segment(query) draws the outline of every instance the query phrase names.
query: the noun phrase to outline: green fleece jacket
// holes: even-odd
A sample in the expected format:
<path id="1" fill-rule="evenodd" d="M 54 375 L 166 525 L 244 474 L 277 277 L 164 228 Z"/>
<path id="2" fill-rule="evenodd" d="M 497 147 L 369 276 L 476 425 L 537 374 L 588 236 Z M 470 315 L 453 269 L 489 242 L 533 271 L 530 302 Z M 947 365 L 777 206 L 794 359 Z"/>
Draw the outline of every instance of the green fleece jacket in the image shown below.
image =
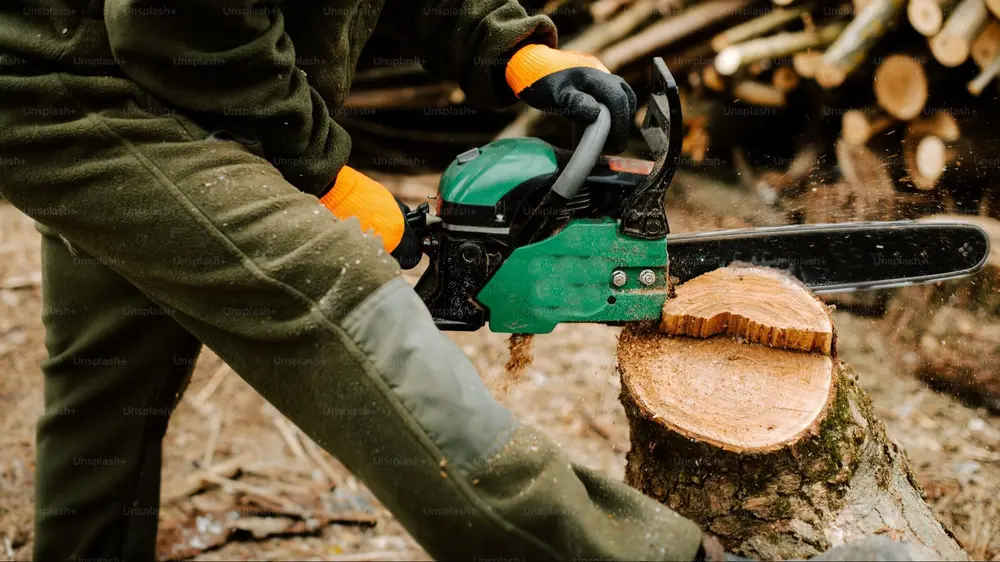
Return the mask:
<path id="1" fill-rule="evenodd" d="M 388 26 L 409 45 L 407 56 L 421 60 L 429 73 L 458 82 L 474 104 L 501 105 L 515 101 L 502 76 L 507 57 L 518 47 L 528 43 L 556 44 L 556 31 L 551 21 L 542 15 L 529 16 L 515 0 L 25 0 L 9 0 L 0 7 L 0 72 L 64 72 L 104 77 L 129 78 L 165 104 L 212 130 L 223 129 L 257 141 L 264 156 L 273 163 L 288 181 L 307 193 L 323 196 L 350 153 L 350 138 L 334 119 L 348 91 L 361 50 L 377 25 Z"/>

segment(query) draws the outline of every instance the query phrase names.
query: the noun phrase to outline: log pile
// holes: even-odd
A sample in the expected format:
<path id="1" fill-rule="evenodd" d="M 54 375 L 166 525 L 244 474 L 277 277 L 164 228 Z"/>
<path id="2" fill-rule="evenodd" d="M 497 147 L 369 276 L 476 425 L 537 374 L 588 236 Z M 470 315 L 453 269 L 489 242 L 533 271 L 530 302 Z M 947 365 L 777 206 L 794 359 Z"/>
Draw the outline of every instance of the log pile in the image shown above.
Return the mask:
<path id="1" fill-rule="evenodd" d="M 943 212 L 996 214 L 991 179 L 1000 160 L 1000 147 L 993 141 L 990 123 L 997 121 L 997 76 L 1000 72 L 1000 0 L 593 0 L 522 0 L 529 13 L 549 13 L 560 27 L 561 48 L 590 53 L 629 81 L 642 99 L 648 86 L 649 58 L 662 55 L 682 87 L 685 109 L 684 165 L 741 178 L 786 212 L 789 221 L 851 220 L 875 214 L 897 219 Z M 419 64 L 385 66 L 367 64 L 362 56 L 355 85 L 346 102 L 345 126 L 358 136 L 357 151 L 373 148 L 383 163 L 435 166 L 470 144 L 483 143 L 494 137 L 540 136 L 563 146 L 571 142 L 566 124 L 528 108 L 492 111 L 469 107 L 456 84 L 436 81 L 419 71 Z M 874 177 L 876 194 L 855 203 L 860 177 Z M 426 159 L 398 156 L 409 150 L 425 150 L 435 155 Z M 869 206 L 889 197 L 889 212 Z M 644 148 L 636 136 L 635 151 Z"/>
<path id="2" fill-rule="evenodd" d="M 779 161 L 777 177 L 804 176 L 795 168 L 804 152 L 821 152 L 812 171 L 791 190 L 771 172 L 749 175 L 755 189 L 767 193 L 794 223 L 911 218 L 942 212 L 994 214 L 991 177 L 999 161 L 988 123 L 996 121 L 996 77 L 1000 69 L 1000 21 L 985 0 L 872 0 L 864 2 L 775 2 L 772 10 L 718 34 L 710 41 L 716 57 L 700 72 L 700 95 L 762 108 L 776 124 L 807 116 L 807 124 L 794 131 L 800 143 L 789 155 L 769 153 L 758 159 L 765 165 Z M 723 153 L 733 149 L 729 143 L 751 144 L 735 135 L 717 135 L 701 144 L 720 143 Z M 746 95 L 748 84 L 758 93 L 768 83 L 775 96 Z M 818 173 L 824 165 L 833 169 L 833 175 Z"/>
<path id="3" fill-rule="evenodd" d="M 834 327 L 828 308 L 797 281 L 778 271 L 763 268 L 730 266 L 696 278 L 677 288 L 675 298 L 666 300 L 660 325 L 628 325 L 621 336 L 618 353 L 622 385 L 621 399 L 629 420 L 632 446 L 627 458 L 626 482 L 694 521 L 718 537 L 728 551 L 755 559 L 807 559 L 831 547 L 872 535 L 885 535 L 921 548 L 914 559 L 968 559 L 924 502 L 905 455 L 886 435 L 853 371 L 837 357 Z"/>

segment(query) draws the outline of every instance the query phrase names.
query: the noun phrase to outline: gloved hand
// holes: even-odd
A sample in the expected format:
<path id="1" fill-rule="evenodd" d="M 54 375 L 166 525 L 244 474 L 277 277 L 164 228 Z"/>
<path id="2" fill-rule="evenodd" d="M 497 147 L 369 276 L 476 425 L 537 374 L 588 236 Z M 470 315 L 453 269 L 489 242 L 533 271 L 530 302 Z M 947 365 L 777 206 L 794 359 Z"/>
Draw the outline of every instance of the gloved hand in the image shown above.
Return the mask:
<path id="1" fill-rule="evenodd" d="M 397 199 L 381 184 L 352 168 L 344 166 L 338 174 L 333 186 L 320 200 L 321 204 L 331 211 L 338 219 L 343 220 L 350 217 L 357 217 L 363 230 L 372 230 L 381 237 L 385 248 L 400 264 L 403 269 L 412 269 L 421 259 L 421 241 L 404 218 L 410 209 Z"/>
<path id="2" fill-rule="evenodd" d="M 625 148 L 627 139 L 637 107 L 637 98 L 630 86 L 620 77 L 611 73 L 597 58 L 587 54 L 557 50 L 541 44 L 531 44 L 521 48 L 511 57 L 506 66 L 505 79 L 519 99 L 536 109 L 560 111 L 572 118 L 589 124 L 597 119 L 599 112 L 599 103 L 608 107 L 611 115 L 611 128 L 605 150 L 612 153 L 621 153 Z"/>

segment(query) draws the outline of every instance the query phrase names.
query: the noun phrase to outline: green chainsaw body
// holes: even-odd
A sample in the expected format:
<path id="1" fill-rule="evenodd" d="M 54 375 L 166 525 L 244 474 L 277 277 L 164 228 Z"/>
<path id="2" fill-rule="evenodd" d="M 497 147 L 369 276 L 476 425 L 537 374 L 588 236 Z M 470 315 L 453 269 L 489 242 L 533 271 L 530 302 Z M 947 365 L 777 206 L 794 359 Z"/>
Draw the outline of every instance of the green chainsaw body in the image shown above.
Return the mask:
<path id="1" fill-rule="evenodd" d="M 418 225 L 426 234 L 424 250 L 432 262 L 415 287 L 441 329 L 473 331 L 487 324 L 493 332 L 522 333 L 547 333 L 563 322 L 594 322 L 610 324 L 658 318 L 666 297 L 668 261 L 666 241 L 668 230 L 663 200 L 680 152 L 680 109 L 675 84 L 661 61 L 657 62 L 659 81 L 643 127 L 658 162 L 601 156 L 604 139 L 586 131 L 575 151 L 562 150 L 536 138 L 501 139 L 458 155 L 443 174 L 439 186 L 435 223 Z M 425 211 L 414 214 L 421 219 L 429 213 Z M 601 128 L 593 124 L 588 131 Z"/>
<path id="2" fill-rule="evenodd" d="M 564 219 L 555 231 L 537 242 L 514 248 L 474 296 L 475 303 L 489 313 L 486 318 L 492 331 L 512 333 L 550 333 L 559 322 L 612 322 L 658 318 L 666 296 L 667 251 L 665 238 L 643 239 L 623 234 L 616 219 L 596 212 L 591 217 L 583 213 Z M 475 217 L 461 230 L 447 232 L 450 239 L 462 236 L 467 249 L 473 242 L 463 237 L 480 236 L 487 245 L 490 238 L 510 235 L 502 231 L 509 222 L 504 211 L 520 200 L 546 191 L 562 167 L 567 154 L 545 142 L 534 138 L 502 139 L 459 156 L 444 172 L 439 186 L 437 215 L 456 221 L 464 217 Z M 634 190 L 647 175 L 624 173 L 610 169 L 616 163 L 636 161 L 605 159 L 593 171 L 587 190 L 604 189 L 622 195 Z M 477 268 L 488 267 L 461 259 L 455 260 Z M 619 286 L 612 277 L 619 271 Z"/>
<path id="3" fill-rule="evenodd" d="M 606 217 L 594 219 L 573 219 L 553 236 L 514 250 L 477 296 L 477 300 L 490 311 L 489 322 L 492 332 L 548 333 L 560 322 L 607 322 L 617 320 L 623 307 L 633 319 L 657 319 L 665 299 L 667 259 L 666 247 L 663 240 L 644 240 L 621 235 L 614 220 Z M 438 195 L 442 203 L 455 207 L 494 206 L 514 189 L 532 179 L 551 175 L 559 170 L 555 149 L 550 144 L 535 138 L 500 139 L 481 148 L 476 158 L 465 162 L 456 159 L 442 175 Z M 615 270 L 622 270 L 627 275 L 625 285 L 616 287 L 608 282 Z M 646 270 L 654 271 L 657 280 L 647 287 L 638 282 L 639 275 Z"/>
<path id="4" fill-rule="evenodd" d="M 548 333 L 560 322 L 586 322 L 613 323 L 626 317 L 632 320 L 653 320 L 659 318 L 666 296 L 667 248 L 664 240 L 641 240 L 620 235 L 614 219 L 573 219 L 559 232 L 544 240 L 515 250 L 478 295 L 478 300 L 490 310 L 489 327 L 493 332 Z M 620 287 L 608 282 L 616 270 L 625 273 L 625 283 Z M 649 286 L 641 284 L 639 279 L 642 272 L 651 272 L 655 276 Z"/>
<path id="5" fill-rule="evenodd" d="M 494 206 L 505 196 L 520 185 L 533 178 L 550 175 L 558 171 L 559 167 L 553 146 L 539 139 L 531 138 L 517 138 L 497 140 L 474 151 L 464 153 L 455 159 L 443 173 L 439 186 L 439 200 L 452 205 L 473 206 Z"/>

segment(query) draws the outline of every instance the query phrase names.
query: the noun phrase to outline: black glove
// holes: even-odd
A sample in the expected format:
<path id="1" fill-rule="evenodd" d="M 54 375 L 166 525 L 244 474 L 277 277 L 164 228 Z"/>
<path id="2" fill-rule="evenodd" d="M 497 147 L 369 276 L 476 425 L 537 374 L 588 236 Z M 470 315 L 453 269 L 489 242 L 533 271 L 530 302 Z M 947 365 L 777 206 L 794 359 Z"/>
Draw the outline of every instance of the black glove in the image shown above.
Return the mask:
<path id="1" fill-rule="evenodd" d="M 403 269 L 411 269 L 419 263 L 422 257 L 422 241 L 410 223 L 406 221 L 403 235 L 399 243 L 391 254 L 400 264 Z M 408 207 L 397 198 L 395 198 L 397 204 L 405 219 L 411 211 Z"/>
<path id="2" fill-rule="evenodd" d="M 561 114 L 588 124 L 596 120 L 599 114 L 599 103 L 610 109 L 611 127 L 605 150 L 612 153 L 621 153 L 625 148 L 637 105 L 637 98 L 631 87 L 620 77 L 611 73 L 597 58 L 587 54 L 556 50 L 544 45 L 532 44 L 521 48 L 512 56 L 506 66 L 506 80 L 516 95 L 527 104 L 538 109 Z"/>

